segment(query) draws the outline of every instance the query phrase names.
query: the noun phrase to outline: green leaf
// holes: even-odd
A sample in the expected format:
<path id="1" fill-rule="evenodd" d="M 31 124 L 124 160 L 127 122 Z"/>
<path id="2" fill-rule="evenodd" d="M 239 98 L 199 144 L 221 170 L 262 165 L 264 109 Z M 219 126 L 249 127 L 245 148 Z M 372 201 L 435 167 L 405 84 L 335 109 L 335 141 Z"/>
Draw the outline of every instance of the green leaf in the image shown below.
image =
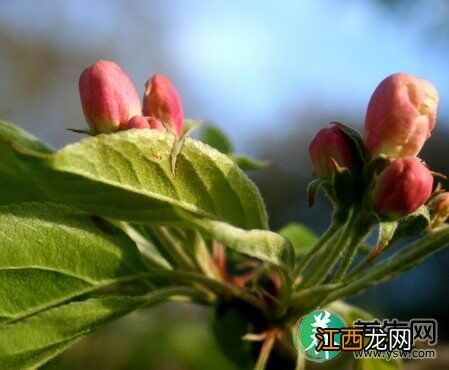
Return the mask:
<path id="1" fill-rule="evenodd" d="M 225 154 L 231 154 L 234 150 L 233 146 L 231 142 L 224 132 L 217 127 L 212 125 L 208 125 L 203 127 L 201 131 L 200 140 L 205 143 L 219 151 Z"/>
<path id="2" fill-rule="evenodd" d="M 290 242 L 282 236 L 273 232 L 265 230 L 244 230 L 225 223 L 204 219 L 197 219 L 191 218 L 189 221 L 194 225 L 200 228 L 214 239 L 218 240 L 228 247 L 248 256 L 253 257 L 286 269 L 291 271 L 294 267 L 294 261 L 295 255 L 294 250 Z"/>
<path id="3" fill-rule="evenodd" d="M 421 233 L 426 230 L 429 225 L 431 220 L 429 210 L 427 206 L 423 205 L 414 212 L 399 221 L 398 229 L 395 234 L 395 239 L 408 238 L 419 235 Z"/>
<path id="4" fill-rule="evenodd" d="M 24 203 L 19 205 L 0 206 L 0 319 L 5 322 L 16 321 L 65 302 L 93 292 L 138 278 L 141 273 L 145 272 L 145 267 L 134 243 L 116 228 L 107 229 L 90 216 L 74 214 L 69 208 L 50 204 L 38 203 Z"/>
<path id="5" fill-rule="evenodd" d="M 210 251 L 207 245 L 205 240 L 199 232 L 195 230 L 193 233 L 193 253 L 197 264 L 200 269 L 204 275 L 210 278 L 218 280 L 222 279 L 220 272 L 215 264 Z"/>
<path id="6" fill-rule="evenodd" d="M 265 168 L 269 166 L 269 162 L 255 159 L 242 155 L 234 154 L 234 148 L 231 142 L 224 132 L 217 127 L 212 125 L 208 125 L 203 127 L 201 131 L 200 140 L 224 154 L 227 154 L 241 169 L 245 171 L 256 170 Z"/>
<path id="7" fill-rule="evenodd" d="M 147 230 L 141 225 L 135 225 L 135 226 L 125 222 L 117 222 L 116 226 L 123 230 L 135 243 L 137 247 L 142 254 L 146 259 L 147 262 L 153 267 L 157 267 L 165 269 L 171 269 L 172 267 L 168 262 L 161 254 L 155 245 L 150 241 L 151 237 L 148 234 Z"/>
<path id="8" fill-rule="evenodd" d="M 299 223 L 290 223 L 279 230 L 279 234 L 283 236 L 290 241 L 295 249 L 296 255 L 302 255 L 307 253 L 314 245 L 317 242 L 318 238 L 314 232 L 304 225 Z"/>
<path id="9" fill-rule="evenodd" d="M 45 153 L 51 153 L 52 151 L 50 148 L 41 142 L 36 138 L 24 130 L 17 126 L 9 122 L 0 121 L 0 141 L 7 143 L 14 143 L 24 148 L 38 152 Z"/>
<path id="10" fill-rule="evenodd" d="M 387 222 L 381 222 L 379 225 L 379 230 L 377 243 L 372 256 L 375 257 L 383 252 L 390 244 L 396 232 L 398 226 L 398 222 L 394 221 L 389 221 Z"/>
<path id="11" fill-rule="evenodd" d="M 184 289 L 168 288 L 153 292 L 145 296 L 135 297 L 120 296 L 99 298 L 65 304 L 37 314 L 15 323 L 0 325 L 0 361 L 2 370 L 30 370 L 42 365 L 59 354 L 82 337 L 90 333 L 98 327 L 122 316 L 136 309 L 158 303 L 173 295 L 183 294 Z"/>
<path id="12" fill-rule="evenodd" d="M 361 360 L 356 360 L 354 366 L 354 370 L 400 370 L 403 368 L 402 361 L 398 360 L 399 359 L 394 360 L 370 359 L 359 359 Z"/>
<path id="13" fill-rule="evenodd" d="M 164 257 L 175 269 L 186 270 L 194 270 L 195 265 L 193 259 L 189 254 L 189 249 L 191 249 L 192 242 L 184 237 L 177 234 L 175 229 L 161 226 L 151 227 L 149 231 L 158 249 Z"/>
<path id="14" fill-rule="evenodd" d="M 234 161 L 242 170 L 246 171 L 263 169 L 269 167 L 270 163 L 267 161 L 255 159 L 251 158 L 247 156 L 235 154 L 230 155 L 230 156 Z"/>
<path id="15" fill-rule="evenodd" d="M 35 176 L 33 167 L 24 166 L 18 158 L 16 154 L 15 147 L 19 146 L 24 149 L 40 153 L 47 154 L 51 152 L 44 144 L 40 143 L 37 139 L 18 127 L 6 122 L 0 121 L 0 182 L 1 186 L 0 199 L 0 204 L 9 204 L 23 201 L 42 200 L 46 198 L 42 191 L 36 185 L 34 181 Z"/>
<path id="16" fill-rule="evenodd" d="M 131 130 L 118 133 L 87 138 L 76 144 L 70 145 L 51 155 L 43 155 L 23 151 L 21 165 L 40 169 L 35 173 L 40 190 L 52 200 L 75 207 L 100 216 L 124 221 L 165 223 L 179 220 L 178 210 L 183 210 L 195 215 L 227 222 L 246 229 L 258 228 L 263 229 L 267 228 L 267 218 L 264 203 L 257 188 L 230 158 L 200 142 L 187 138 L 177 158 L 175 177 L 171 172 L 171 152 L 173 144 L 173 135 L 155 130 Z M 24 181 L 21 187 L 26 188 L 30 184 Z"/>

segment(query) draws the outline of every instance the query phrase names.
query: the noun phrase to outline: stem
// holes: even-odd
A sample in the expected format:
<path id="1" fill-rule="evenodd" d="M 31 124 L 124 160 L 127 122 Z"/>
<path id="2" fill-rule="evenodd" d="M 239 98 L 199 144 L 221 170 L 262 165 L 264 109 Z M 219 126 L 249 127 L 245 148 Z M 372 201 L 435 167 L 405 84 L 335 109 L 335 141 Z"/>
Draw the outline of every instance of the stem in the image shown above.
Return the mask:
<path id="1" fill-rule="evenodd" d="M 255 367 L 254 370 L 263 370 L 265 369 L 271 352 L 276 338 L 276 333 L 274 332 L 268 332 L 266 337 L 262 345 L 262 347 Z"/>
<path id="2" fill-rule="evenodd" d="M 362 212 L 358 214 L 357 209 L 354 213 L 354 221 L 349 231 L 350 237 L 349 241 L 344 252 L 342 261 L 335 275 L 334 281 L 337 282 L 341 281 L 346 274 L 351 265 L 354 258 L 356 256 L 359 245 L 364 240 L 371 230 L 373 223 L 371 217 L 370 217 Z"/>
<path id="3" fill-rule="evenodd" d="M 357 293 L 370 286 L 392 278 L 400 273 L 413 267 L 425 258 L 445 247 L 449 242 L 449 226 L 445 228 L 429 234 L 420 240 L 414 243 L 409 247 L 400 251 L 390 258 L 379 265 L 373 267 L 364 273 L 360 272 L 352 277 L 352 282 L 330 294 L 322 304 L 323 305 L 327 304 L 335 300 L 343 298 Z"/>
<path id="4" fill-rule="evenodd" d="M 330 227 L 326 231 L 315 244 L 311 249 L 304 257 L 296 268 L 294 276 L 298 276 L 302 273 L 312 260 L 338 233 L 341 229 L 344 224 L 345 224 L 346 218 L 348 212 L 345 210 L 335 210 L 333 218 Z"/>
<path id="5" fill-rule="evenodd" d="M 192 260 L 188 255 L 185 250 L 184 241 L 176 237 L 167 227 L 161 226 L 157 226 L 152 228 L 152 233 L 154 238 L 159 242 L 157 245 L 160 249 L 161 254 L 165 255 L 165 258 L 169 260 L 170 264 L 178 268 L 186 270 L 196 270 L 196 266 Z"/>
<path id="6" fill-rule="evenodd" d="M 191 283 L 198 283 L 209 289 L 218 296 L 225 297 L 234 297 L 246 302 L 257 308 L 266 316 L 269 314 L 265 303 L 252 294 L 249 293 L 243 289 L 237 287 L 226 282 L 209 278 L 199 273 L 182 271 L 152 269 L 148 269 L 148 272 L 140 275 L 143 278 L 153 279 L 158 278 L 165 279 L 171 282 L 177 282 L 182 284 Z"/>
<path id="7" fill-rule="evenodd" d="M 299 316 L 303 316 L 306 312 L 310 312 L 310 308 L 316 307 L 327 295 L 340 288 L 344 285 L 342 284 L 327 284 L 304 289 L 293 295 L 289 305 L 290 309 L 289 309 L 286 317 L 287 322 L 295 322 Z"/>
<path id="8" fill-rule="evenodd" d="M 353 221 L 353 213 L 351 209 L 347 220 L 342 230 L 339 230 L 338 237 L 334 244 L 328 243 L 325 248 L 321 258 L 317 262 L 317 267 L 301 287 L 306 288 L 313 287 L 319 284 L 325 280 L 328 274 L 336 263 L 340 255 L 342 250 L 345 246 L 348 241 L 347 232 L 351 229 L 351 225 Z M 331 239 L 332 242 L 335 239 Z"/>
<path id="9" fill-rule="evenodd" d="M 374 261 L 368 256 L 355 267 L 350 273 L 345 276 L 343 280 L 346 281 L 350 281 L 354 279 L 354 277 L 358 275 L 370 267 L 373 266 Z"/>

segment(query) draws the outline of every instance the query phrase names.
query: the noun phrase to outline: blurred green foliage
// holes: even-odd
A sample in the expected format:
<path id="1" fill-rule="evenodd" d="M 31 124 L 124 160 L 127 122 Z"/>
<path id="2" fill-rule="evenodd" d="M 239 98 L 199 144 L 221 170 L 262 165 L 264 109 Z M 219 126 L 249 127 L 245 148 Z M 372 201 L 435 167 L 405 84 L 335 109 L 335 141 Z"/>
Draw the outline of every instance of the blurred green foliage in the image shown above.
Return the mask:
<path id="1" fill-rule="evenodd" d="M 67 352 L 46 366 L 44 370 L 184 370 L 203 370 L 207 369 L 222 370 L 237 370 L 219 349 L 210 329 L 210 313 L 202 308 L 177 303 L 164 305 L 148 310 L 140 311 L 104 328 L 93 335 L 84 339 Z"/>

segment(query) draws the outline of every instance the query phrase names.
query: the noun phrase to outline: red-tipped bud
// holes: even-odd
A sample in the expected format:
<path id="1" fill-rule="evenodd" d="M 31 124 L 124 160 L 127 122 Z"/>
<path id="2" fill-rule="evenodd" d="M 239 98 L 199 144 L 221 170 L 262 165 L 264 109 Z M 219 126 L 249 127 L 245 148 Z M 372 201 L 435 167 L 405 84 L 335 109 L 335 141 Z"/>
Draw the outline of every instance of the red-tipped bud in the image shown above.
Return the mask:
<path id="1" fill-rule="evenodd" d="M 365 143 L 368 151 L 373 157 L 384 155 L 394 158 L 402 158 L 408 156 L 415 156 L 419 153 L 425 142 L 430 136 L 436 124 L 436 120 L 438 101 L 438 92 L 430 82 L 404 73 L 396 73 L 383 80 L 377 87 L 372 96 L 368 105 L 365 122 Z"/>
<path id="2" fill-rule="evenodd" d="M 178 136 L 181 136 L 183 132 L 184 118 L 182 103 L 178 93 L 170 81 L 166 76 L 159 74 L 155 74 L 145 85 L 145 89 L 143 105 L 143 114 L 146 116 L 150 116 L 155 118 L 162 122 L 169 127 L 171 127 Z"/>
<path id="3" fill-rule="evenodd" d="M 374 207 L 377 212 L 381 215 L 393 218 L 401 217 L 413 212 L 426 202 L 432 193 L 433 181 L 433 176 L 427 167 L 418 159 L 414 157 L 408 157 L 395 160 L 377 176 L 373 195 Z"/>
<path id="4" fill-rule="evenodd" d="M 93 133 L 108 133 L 116 131 L 128 122 L 132 116 L 141 114 L 141 105 L 138 93 L 133 83 L 123 69 L 118 65 L 112 61 L 100 60 L 83 71 L 79 80 L 79 89 L 82 107 L 86 119 Z"/>
<path id="5" fill-rule="evenodd" d="M 431 202 L 430 207 L 434 215 L 433 226 L 437 226 L 445 222 L 449 217 L 449 192 L 444 192 L 440 194 L 433 198 Z"/>
<path id="6" fill-rule="evenodd" d="M 312 163 L 314 175 L 321 177 L 329 177 L 334 174 L 338 167 L 345 168 L 352 168 L 358 165 L 359 160 L 356 153 L 356 149 L 350 138 L 336 125 L 332 124 L 330 127 L 321 129 L 316 135 L 309 146 L 309 151 Z"/>

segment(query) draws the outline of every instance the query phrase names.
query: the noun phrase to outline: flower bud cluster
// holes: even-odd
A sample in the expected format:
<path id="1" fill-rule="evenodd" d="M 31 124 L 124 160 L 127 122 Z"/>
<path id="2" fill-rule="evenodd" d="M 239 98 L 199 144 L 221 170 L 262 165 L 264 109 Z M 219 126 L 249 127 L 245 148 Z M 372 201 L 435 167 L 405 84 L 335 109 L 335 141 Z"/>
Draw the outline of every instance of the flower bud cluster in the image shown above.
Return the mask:
<path id="1" fill-rule="evenodd" d="M 79 89 L 82 107 L 86 120 L 90 127 L 92 134 L 109 133 L 121 130 L 136 129 L 155 129 L 164 130 L 168 128 L 178 136 L 182 136 L 184 124 L 184 117 L 181 99 L 175 88 L 167 77 L 160 74 L 156 74 L 146 82 L 144 96 L 142 104 L 138 93 L 133 83 L 125 71 L 113 61 L 100 60 L 83 71 L 79 80 Z"/>
<path id="2" fill-rule="evenodd" d="M 398 218 L 411 213 L 427 202 L 432 193 L 433 185 L 433 177 L 431 172 L 417 156 L 435 127 L 438 102 L 438 93 L 434 86 L 429 82 L 404 73 L 396 73 L 383 80 L 374 91 L 369 102 L 365 119 L 365 135 L 358 142 L 352 138 L 338 126 L 334 125 L 330 128 L 322 129 L 311 142 L 309 149 L 315 175 L 324 178 L 335 176 L 339 166 L 347 169 L 354 173 L 359 173 L 359 160 L 363 160 L 366 166 L 380 158 L 386 163 L 370 182 L 369 193 L 370 202 L 373 208 L 381 217 Z M 355 145 L 362 146 L 365 156 L 361 159 L 359 152 L 355 149 Z"/>

